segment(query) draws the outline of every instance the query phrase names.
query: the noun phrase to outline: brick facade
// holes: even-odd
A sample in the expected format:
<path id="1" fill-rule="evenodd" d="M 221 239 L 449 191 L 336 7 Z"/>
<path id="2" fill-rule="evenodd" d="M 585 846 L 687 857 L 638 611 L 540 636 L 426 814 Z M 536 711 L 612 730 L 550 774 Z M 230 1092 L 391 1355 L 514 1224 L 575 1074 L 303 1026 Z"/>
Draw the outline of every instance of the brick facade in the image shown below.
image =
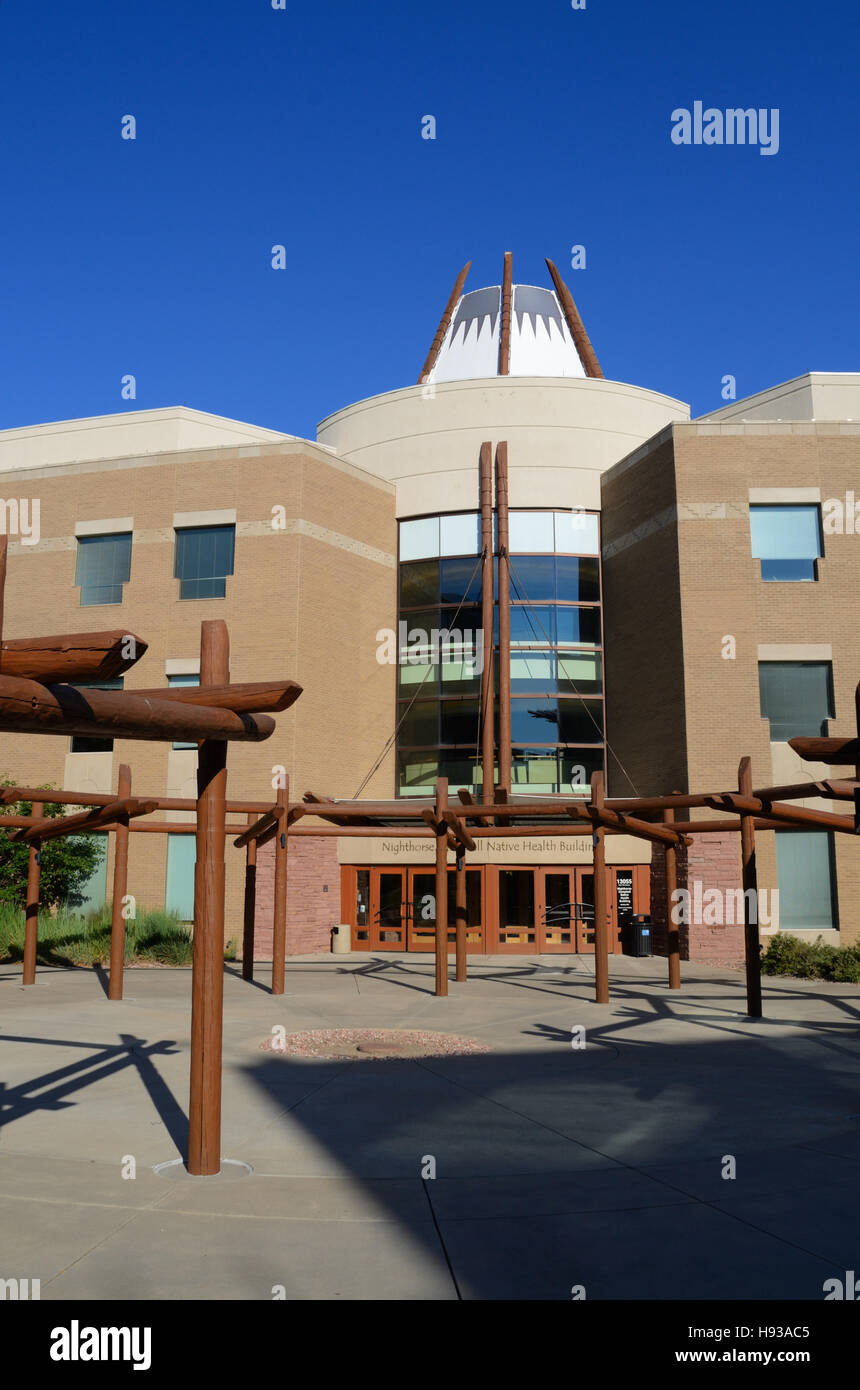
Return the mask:
<path id="1" fill-rule="evenodd" d="M 297 955 L 325 952 L 331 949 L 331 931 L 341 920 L 340 868 L 335 837 L 300 837 L 288 841 L 286 955 Z M 257 860 L 255 934 L 255 960 L 272 960 L 275 849 L 272 841 L 259 850 Z"/>

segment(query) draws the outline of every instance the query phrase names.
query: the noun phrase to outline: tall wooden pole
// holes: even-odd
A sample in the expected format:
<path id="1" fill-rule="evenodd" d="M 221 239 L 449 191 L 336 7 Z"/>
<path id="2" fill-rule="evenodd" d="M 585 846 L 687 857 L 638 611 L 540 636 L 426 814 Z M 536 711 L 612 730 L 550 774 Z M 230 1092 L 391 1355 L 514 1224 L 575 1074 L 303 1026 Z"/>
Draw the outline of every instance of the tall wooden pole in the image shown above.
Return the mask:
<path id="1" fill-rule="evenodd" d="M 499 709 L 498 786 L 509 794 L 511 789 L 511 702 L 510 605 L 509 524 L 508 495 L 508 444 L 503 441 L 496 446 L 496 500 L 498 523 L 498 600 L 499 622 Z"/>
<path id="2" fill-rule="evenodd" d="M 447 957 L 448 953 L 447 838 L 447 828 L 440 818 L 448 807 L 448 779 L 440 776 L 437 780 L 437 789 L 435 809 L 437 824 L 435 843 L 435 990 L 436 996 L 446 996 L 448 992 L 448 972 Z"/>
<path id="3" fill-rule="evenodd" d="M 491 444 L 486 442 L 481 445 L 480 458 L 480 496 L 482 564 L 482 637 L 483 667 L 481 676 L 482 742 L 482 801 L 492 803 L 494 794 L 494 723 L 495 701 L 493 664 L 494 646 L 494 607 L 492 469 Z"/>
<path id="4" fill-rule="evenodd" d="M 275 844 L 274 920 L 273 930 L 272 995 L 282 995 L 285 988 L 287 890 L 287 810 L 289 803 L 289 777 L 284 778 L 286 785 L 277 791 L 277 804 L 285 809 L 278 823 Z"/>
<path id="5" fill-rule="evenodd" d="M 604 836 L 605 832 L 602 826 L 595 825 L 593 831 L 593 860 L 595 939 L 595 971 L 596 1003 L 601 1004 L 609 1003 L 608 928 L 608 902 Z M 591 781 L 591 804 L 601 810 L 604 801 L 603 772 L 594 771 Z"/>
<path id="6" fill-rule="evenodd" d="M 675 846 L 665 845 L 665 869 L 667 916 L 667 938 L 668 980 L 670 989 L 681 989 L 680 969 L 680 933 L 678 924 L 673 918 L 673 912 L 676 907 L 673 896 L 677 888 L 677 851 Z M 670 826 L 674 820 L 674 811 L 671 807 L 663 810 L 663 822 Z"/>
<path id="7" fill-rule="evenodd" d="M 242 966 L 242 979 L 248 981 L 253 981 L 254 971 L 256 892 L 256 869 L 257 843 L 255 839 L 249 841 L 246 847 L 246 858 L 244 898 Z M 248 826 L 252 825 L 258 817 L 250 811 L 247 816 Z"/>
<path id="8" fill-rule="evenodd" d="M 35 983 L 36 962 L 38 935 L 38 922 L 40 879 L 40 865 L 41 845 L 39 841 L 31 842 L 29 853 L 26 907 L 25 912 L 25 935 L 23 959 L 23 985 L 27 986 Z M 44 817 L 44 804 L 34 802 L 30 816 L 37 820 Z"/>
<path id="9" fill-rule="evenodd" d="M 501 308 L 500 339 L 498 363 L 498 373 L 501 377 L 510 373 L 510 357 L 512 314 L 512 253 L 506 252 L 504 256 Z"/>
<path id="10" fill-rule="evenodd" d="M 744 894 L 744 921 L 747 1010 L 749 1017 L 762 1017 L 761 968 L 758 917 L 758 895 L 754 816 L 741 813 L 740 824 L 742 862 L 742 886 Z M 738 772 L 738 787 L 740 795 L 748 797 L 752 795 L 751 763 L 749 757 L 743 757 L 740 762 Z"/>
<path id="11" fill-rule="evenodd" d="M 123 979 L 126 938 L 126 919 L 124 915 L 124 899 L 127 893 L 129 834 L 127 825 L 118 824 L 114 834 L 114 868 L 112 910 L 109 989 L 109 1000 L 121 1000 L 123 996 Z M 132 782 L 130 766 L 121 764 L 118 771 L 117 796 L 119 800 L 130 797 Z"/>
<path id="12" fill-rule="evenodd" d="M 221 1107 L 221 1062 L 222 1058 L 226 780 L 226 741 L 206 740 L 199 747 L 194 916 L 188 1171 L 193 1175 L 213 1175 L 220 1171 Z M 200 685 L 229 683 L 229 640 L 226 624 L 221 620 L 202 622 Z"/>
<path id="13" fill-rule="evenodd" d="M 455 978 L 459 983 L 467 980 L 467 909 L 465 857 L 462 851 L 458 851 L 456 858 L 456 936 L 455 959 Z"/>

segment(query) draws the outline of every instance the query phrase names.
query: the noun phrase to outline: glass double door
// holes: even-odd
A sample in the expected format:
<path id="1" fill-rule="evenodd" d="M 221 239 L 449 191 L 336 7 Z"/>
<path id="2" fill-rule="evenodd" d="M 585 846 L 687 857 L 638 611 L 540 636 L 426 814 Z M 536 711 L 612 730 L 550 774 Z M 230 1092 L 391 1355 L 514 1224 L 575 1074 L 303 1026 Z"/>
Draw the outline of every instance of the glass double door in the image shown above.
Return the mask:
<path id="1" fill-rule="evenodd" d="M 558 952 L 593 953 L 595 940 L 594 923 L 594 875 L 591 867 L 560 866 L 551 868 L 498 869 L 498 939 L 495 948 L 503 952 L 547 953 Z M 611 891 L 609 904 L 610 950 L 621 949 L 616 943 L 615 893 Z"/>
<path id="2" fill-rule="evenodd" d="M 432 951 L 435 945 L 436 895 L 435 871 L 423 869 L 382 867 L 367 870 L 367 910 L 362 924 L 363 940 L 373 950 L 409 950 Z M 468 950 L 482 951 L 483 947 L 482 908 L 483 893 L 482 870 L 466 869 L 466 937 Z M 449 952 L 455 949 L 456 909 L 456 871 L 449 867 L 447 875 L 448 903 L 448 936 Z"/>

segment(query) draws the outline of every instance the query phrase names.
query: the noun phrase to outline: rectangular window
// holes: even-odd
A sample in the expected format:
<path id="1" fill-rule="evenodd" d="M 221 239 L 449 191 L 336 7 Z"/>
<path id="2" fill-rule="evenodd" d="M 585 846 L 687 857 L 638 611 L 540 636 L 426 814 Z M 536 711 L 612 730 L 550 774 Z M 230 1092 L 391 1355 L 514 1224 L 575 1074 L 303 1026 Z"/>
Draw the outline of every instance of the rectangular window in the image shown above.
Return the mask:
<path id="1" fill-rule="evenodd" d="M 226 593 L 226 578 L 234 573 L 235 525 L 211 525 L 177 529 L 174 576 L 180 580 L 180 599 L 224 598 Z"/>
<path id="2" fill-rule="evenodd" d="M 822 554 L 820 510 L 818 504 L 776 504 L 772 505 L 751 505 L 749 509 L 752 556 L 760 560 L 762 580 L 770 581 L 813 581 L 817 579 L 817 560 Z"/>
<path id="3" fill-rule="evenodd" d="M 811 831 L 775 831 L 779 899 L 779 926 L 781 930 L 831 930 L 838 927 L 834 846 L 832 833 Z"/>
<path id="4" fill-rule="evenodd" d="M 121 604 L 123 600 L 123 585 L 130 580 L 132 533 L 78 536 L 75 584 L 80 587 L 80 606 Z"/>
<path id="5" fill-rule="evenodd" d="M 181 675 L 170 675 L 167 677 L 168 687 L 198 687 L 200 683 L 199 674 L 183 674 Z M 175 750 L 196 750 L 198 745 L 194 742 L 174 742 L 171 747 Z"/>
<path id="6" fill-rule="evenodd" d="M 193 921 L 194 899 L 194 872 L 196 860 L 196 838 L 194 834 L 168 834 L 167 839 L 167 876 L 165 902 L 167 911 L 177 913 L 183 921 Z"/>
<path id="7" fill-rule="evenodd" d="M 771 742 L 784 742 L 799 736 L 827 736 L 827 721 L 835 716 L 831 662 L 787 662 L 759 662 L 760 709 L 762 717 L 769 720 Z"/>
<path id="8" fill-rule="evenodd" d="M 113 752 L 114 740 L 110 738 L 71 735 L 69 749 L 70 753 L 90 753 Z M 81 689 L 116 690 L 123 690 L 123 677 L 119 677 L 97 682 L 88 682 L 76 681 L 75 686 Z"/>

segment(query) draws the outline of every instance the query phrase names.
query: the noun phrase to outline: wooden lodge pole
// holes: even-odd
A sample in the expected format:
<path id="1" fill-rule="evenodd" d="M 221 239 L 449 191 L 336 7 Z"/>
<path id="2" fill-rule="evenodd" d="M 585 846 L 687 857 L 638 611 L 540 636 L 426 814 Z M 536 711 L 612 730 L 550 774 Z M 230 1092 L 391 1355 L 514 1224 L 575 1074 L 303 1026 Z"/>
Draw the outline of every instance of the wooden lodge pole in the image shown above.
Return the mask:
<path id="1" fill-rule="evenodd" d="M 274 920 L 273 928 L 272 995 L 282 995 L 285 988 L 287 890 L 287 825 L 289 802 L 289 778 L 285 777 L 285 786 L 277 790 L 277 804 L 285 809 L 277 824 L 275 842 Z"/>
<path id="2" fill-rule="evenodd" d="M 222 1056 L 226 781 L 226 741 L 206 739 L 199 747 L 194 916 L 188 1169 L 191 1175 L 213 1175 L 220 1171 L 221 1106 L 221 1060 Z M 229 636 L 224 620 L 214 620 L 201 623 L 201 685 L 223 685 L 229 682 Z"/>
<path id="3" fill-rule="evenodd" d="M 499 623 L 499 733 L 498 756 L 498 785 L 508 795 L 511 790 L 511 673 L 510 640 L 510 572 L 509 549 L 508 472 L 508 447 L 506 442 L 499 442 L 496 451 L 496 493 L 498 528 L 498 601 Z M 483 647 L 486 652 L 486 636 Z"/>
<path id="4" fill-rule="evenodd" d="M 124 915 L 124 899 L 127 893 L 129 833 L 127 824 L 118 823 L 114 832 L 114 866 L 111 934 L 109 989 L 108 1000 L 121 1000 L 123 996 L 123 979 L 126 938 L 126 919 Z M 121 800 L 130 797 L 132 781 L 130 766 L 121 764 L 118 771 L 117 798 Z"/>
<path id="5" fill-rule="evenodd" d="M 244 981 L 253 981 L 254 971 L 256 892 L 256 869 L 257 847 L 256 839 L 250 839 L 246 846 L 246 858 L 244 896 L 243 931 L 242 966 L 241 974 Z M 253 825 L 257 817 L 250 811 L 247 816 L 248 826 Z"/>
<path id="6" fill-rule="evenodd" d="M 665 844 L 665 873 L 666 887 L 668 980 L 670 989 L 681 989 L 680 965 L 680 932 L 678 923 L 673 920 L 673 896 L 677 888 L 677 851 L 675 845 Z M 674 820 L 674 809 L 666 808 L 663 812 L 664 825 L 671 826 Z"/>
<path id="7" fill-rule="evenodd" d="M 494 720 L 495 699 L 493 666 L 494 646 L 494 577 L 493 554 L 492 453 L 491 442 L 483 442 L 480 451 L 480 495 L 482 563 L 481 576 L 482 611 L 482 648 L 483 662 L 481 681 L 482 748 L 481 754 L 482 778 L 481 800 L 486 803 L 492 803 L 494 794 Z"/>
<path id="8" fill-rule="evenodd" d="M 740 827 L 742 866 L 742 885 L 744 897 L 744 922 L 747 1011 L 750 1017 L 758 1018 L 762 1016 L 761 969 L 758 917 L 758 895 L 754 816 L 749 814 L 740 814 Z M 741 796 L 750 797 L 752 792 L 751 763 L 749 757 L 742 757 L 738 771 L 738 789 Z M 752 902 L 749 896 L 752 891 Z"/>
<path id="9" fill-rule="evenodd" d="M 595 824 L 593 831 L 593 865 L 595 932 L 595 973 L 596 1003 L 601 1004 L 609 1003 L 608 928 L 608 903 L 605 855 L 605 831 L 602 825 Z M 603 803 L 603 772 L 594 771 L 591 781 L 591 804 L 601 810 Z"/>
<path id="10" fill-rule="evenodd" d="M 436 818 L 435 855 L 435 994 L 440 997 L 448 995 L 448 921 L 447 868 L 448 834 L 443 818 L 448 805 L 448 779 L 440 776 L 437 780 L 437 789 L 435 810 Z"/>
<path id="11" fill-rule="evenodd" d="M 455 958 L 455 977 L 458 982 L 467 981 L 467 908 L 465 856 L 461 848 L 458 848 L 456 859 L 456 935 Z"/>
<path id="12" fill-rule="evenodd" d="M 38 935 L 38 922 L 40 883 L 40 865 L 41 843 L 37 840 L 30 844 L 29 853 L 27 891 L 25 914 L 25 935 L 23 959 L 23 985 L 27 986 L 35 983 L 36 962 Z M 31 813 L 33 819 L 38 820 L 44 818 L 44 804 L 34 804 Z"/>

